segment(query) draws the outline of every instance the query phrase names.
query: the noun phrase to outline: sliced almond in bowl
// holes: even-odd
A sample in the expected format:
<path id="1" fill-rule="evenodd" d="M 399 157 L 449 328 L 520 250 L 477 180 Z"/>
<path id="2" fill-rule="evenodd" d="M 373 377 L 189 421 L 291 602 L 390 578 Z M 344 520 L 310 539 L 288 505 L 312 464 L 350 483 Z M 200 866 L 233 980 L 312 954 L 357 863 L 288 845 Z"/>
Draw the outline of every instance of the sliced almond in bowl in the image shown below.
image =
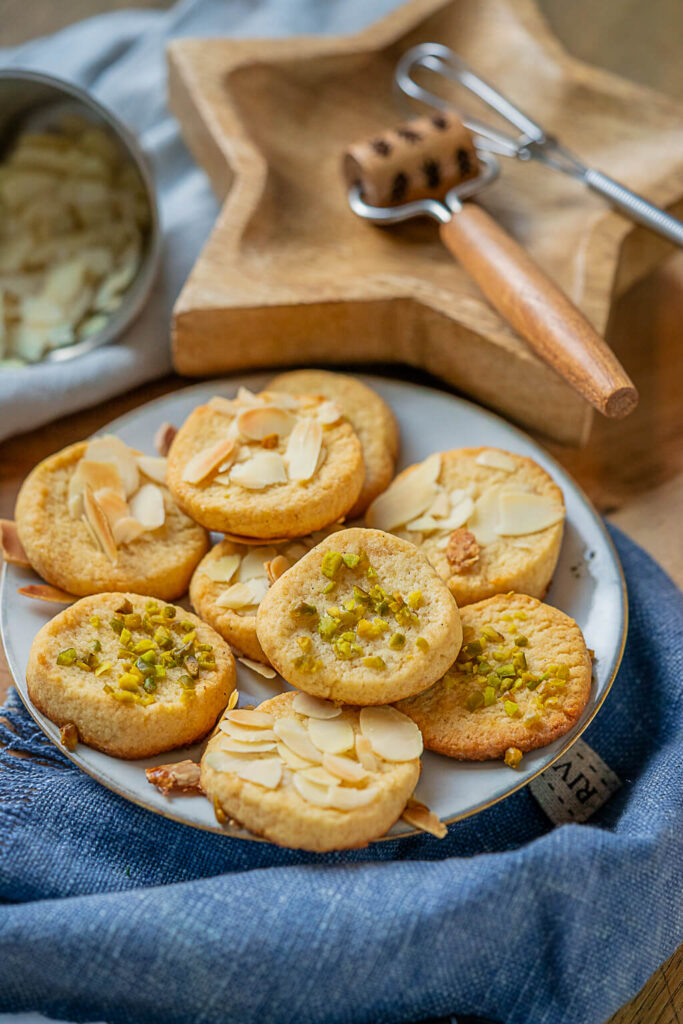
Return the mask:
<path id="1" fill-rule="evenodd" d="M 313 476 L 318 466 L 322 443 L 322 427 L 319 421 L 306 417 L 297 422 L 289 437 L 285 457 L 289 479 L 294 481 L 305 482 Z"/>
<path id="2" fill-rule="evenodd" d="M 293 711 L 311 718 L 322 719 L 332 719 L 341 715 L 341 707 L 337 706 L 332 702 L 324 699 L 315 697 L 303 692 L 297 692 L 294 697 L 292 703 Z"/>
<path id="3" fill-rule="evenodd" d="M 349 723 L 339 718 L 321 719 L 312 718 L 307 721 L 308 732 L 313 743 L 319 750 L 326 753 L 337 754 L 352 749 L 354 745 L 354 731 Z"/>
<path id="4" fill-rule="evenodd" d="M 395 762 L 412 760 L 420 757 L 423 751 L 423 744 L 421 732 L 414 721 L 391 706 L 361 707 L 360 716 L 360 730 L 369 740 L 375 753 L 386 760 Z"/>

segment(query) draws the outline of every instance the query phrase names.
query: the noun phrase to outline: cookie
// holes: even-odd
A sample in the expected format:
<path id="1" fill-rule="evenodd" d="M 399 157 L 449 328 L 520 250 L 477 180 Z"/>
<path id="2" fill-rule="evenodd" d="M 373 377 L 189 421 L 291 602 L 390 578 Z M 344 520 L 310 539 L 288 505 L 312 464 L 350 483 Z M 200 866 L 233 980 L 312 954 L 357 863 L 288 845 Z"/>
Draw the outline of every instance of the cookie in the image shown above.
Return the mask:
<path id="1" fill-rule="evenodd" d="M 175 599 L 186 592 L 192 572 L 209 547 L 208 534 L 178 507 L 164 483 L 165 460 L 138 454 L 112 434 L 68 447 L 42 461 L 27 477 L 17 499 L 15 516 L 18 534 L 33 569 L 47 581 L 77 596 L 124 589 L 163 599 Z"/>
<path id="2" fill-rule="evenodd" d="M 209 626 L 183 609 L 131 593 L 106 593 L 83 598 L 44 625 L 32 643 L 27 670 L 28 693 L 34 705 L 59 727 L 74 726 L 82 743 L 116 757 L 131 759 L 148 757 L 201 739 L 214 725 L 236 684 L 235 661 L 227 645 Z"/>
<path id="3" fill-rule="evenodd" d="M 272 585 L 260 603 L 257 614 L 257 637 L 269 661 L 290 684 L 313 695 L 360 705 L 386 704 L 428 688 L 453 663 L 461 644 L 461 626 L 456 602 L 425 557 L 411 544 L 379 531 L 354 528 L 341 531 L 322 541 Z"/>
<path id="4" fill-rule="evenodd" d="M 565 512 L 562 492 L 549 475 L 530 458 L 493 448 L 465 448 L 434 454 L 423 462 L 405 469 L 370 507 L 365 518 L 368 526 L 390 531 L 416 544 L 446 581 L 460 606 L 513 590 L 540 598 L 544 597 L 556 565 L 562 541 Z"/>
<path id="5" fill-rule="evenodd" d="M 257 396 L 241 387 L 235 400 L 216 397 L 192 412 L 174 438 L 168 457 L 167 484 L 180 505 L 194 519 L 211 530 L 262 539 L 300 536 L 321 529 L 345 515 L 355 502 L 363 484 L 364 471 L 362 449 L 355 432 L 337 404 L 316 396 L 297 396 L 264 392 Z"/>
<path id="6" fill-rule="evenodd" d="M 318 394 L 336 402 L 347 416 L 359 439 L 363 453 L 365 477 L 360 495 L 347 514 L 347 518 L 352 519 L 361 516 L 373 500 L 386 489 L 393 477 L 399 446 L 399 430 L 394 414 L 388 405 L 374 390 L 355 378 L 341 374 L 317 369 L 301 369 L 278 375 L 269 385 L 269 389 L 297 394 Z"/>
<path id="7" fill-rule="evenodd" d="M 226 539 L 214 546 L 198 565 L 190 584 L 190 599 L 197 614 L 235 648 L 248 657 L 267 664 L 268 660 L 260 645 L 256 632 L 256 614 L 259 604 L 272 582 L 281 575 L 329 533 L 342 527 L 332 527 L 317 533 L 275 545 L 246 546 Z"/>
<path id="8" fill-rule="evenodd" d="M 547 745 L 575 726 L 587 703 L 591 686 L 591 661 L 580 628 L 568 615 L 525 594 L 501 595 L 461 608 L 464 642 L 458 660 L 443 678 L 428 690 L 396 705 L 419 725 L 427 748 L 457 759 L 482 760 L 505 757 L 507 763 L 516 766 L 523 752 Z"/>
<path id="9" fill-rule="evenodd" d="M 255 710 L 228 710 L 208 744 L 201 763 L 201 786 L 220 817 L 233 817 L 251 831 L 279 845 L 319 852 L 359 847 L 382 835 L 398 820 L 419 778 L 422 741 L 419 731 L 410 719 L 389 707 L 361 709 L 338 705 L 295 692 L 284 693 L 265 701 Z"/>

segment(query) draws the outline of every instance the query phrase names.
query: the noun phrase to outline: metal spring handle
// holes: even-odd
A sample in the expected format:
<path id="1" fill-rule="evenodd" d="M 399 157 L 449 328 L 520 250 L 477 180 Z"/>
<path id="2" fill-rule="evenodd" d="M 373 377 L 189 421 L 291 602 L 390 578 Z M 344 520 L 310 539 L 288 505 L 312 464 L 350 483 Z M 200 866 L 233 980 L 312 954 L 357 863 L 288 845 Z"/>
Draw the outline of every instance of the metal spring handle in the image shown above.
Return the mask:
<path id="1" fill-rule="evenodd" d="M 582 182 L 632 219 L 677 245 L 683 247 L 683 223 L 618 182 L 599 171 L 587 167 L 572 153 L 471 69 L 461 58 L 446 46 L 436 43 L 422 43 L 408 50 L 399 60 L 395 74 L 395 85 L 404 94 L 430 107 L 441 110 L 452 106 L 437 94 L 426 89 L 413 78 L 413 69 L 420 68 L 459 84 L 481 100 L 521 134 L 516 136 L 495 129 L 474 118 L 461 115 L 461 120 L 472 132 L 478 149 L 524 160 L 537 160 Z"/>

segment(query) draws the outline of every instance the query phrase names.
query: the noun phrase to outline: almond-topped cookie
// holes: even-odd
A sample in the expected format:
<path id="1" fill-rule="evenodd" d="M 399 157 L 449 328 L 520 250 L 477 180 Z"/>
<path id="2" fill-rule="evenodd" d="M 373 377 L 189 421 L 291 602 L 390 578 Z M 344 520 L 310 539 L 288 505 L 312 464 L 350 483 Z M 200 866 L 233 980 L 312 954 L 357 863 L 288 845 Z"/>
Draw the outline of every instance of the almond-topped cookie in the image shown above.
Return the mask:
<path id="1" fill-rule="evenodd" d="M 33 569 L 47 581 L 77 596 L 109 591 L 128 590 L 164 599 L 173 599 L 185 593 L 194 568 L 210 546 L 207 533 L 178 507 L 165 484 L 166 459 L 142 455 L 111 434 L 67 447 L 37 465 L 24 482 L 17 498 L 15 518 L 18 534 Z"/>
<path id="2" fill-rule="evenodd" d="M 390 707 L 355 708 L 321 700 L 300 692 L 286 692 L 266 701 L 253 710 L 227 710 L 208 744 L 201 765 L 201 785 L 220 819 L 234 818 L 251 831 L 279 845 L 321 852 L 359 847 L 382 835 L 398 820 L 419 779 L 422 737 L 412 720 Z"/>
<path id="3" fill-rule="evenodd" d="M 296 396 L 282 392 L 263 392 L 257 395 L 241 387 L 235 399 L 216 397 L 193 411 L 175 436 L 168 457 L 167 482 L 177 501 L 196 521 L 213 530 L 251 538 L 269 539 L 300 536 L 321 529 L 345 515 L 360 493 L 364 476 L 362 446 L 339 405 L 320 396 Z"/>
<path id="4" fill-rule="evenodd" d="M 423 733 L 426 748 L 458 759 L 481 760 L 504 757 L 507 764 L 516 768 L 524 752 L 546 745 L 565 733 L 576 723 L 584 709 L 590 693 L 592 666 L 580 627 L 565 613 L 522 594 L 499 595 L 462 608 L 463 646 L 457 660 L 441 680 L 421 694 L 399 703 L 398 708 L 414 719 Z"/>
<path id="5" fill-rule="evenodd" d="M 236 685 L 235 661 L 229 648 L 212 628 L 181 608 L 131 593 L 108 593 L 83 598 L 45 624 L 34 639 L 27 668 L 28 693 L 36 707 L 75 740 L 120 758 L 144 758 L 199 740 L 211 729 Z"/>
<path id="6" fill-rule="evenodd" d="M 318 394 L 330 399 L 341 407 L 357 434 L 363 450 L 365 477 L 360 495 L 348 513 L 349 519 L 361 516 L 375 497 L 385 490 L 392 478 L 399 446 L 399 430 L 394 414 L 388 405 L 374 390 L 355 378 L 339 373 L 316 369 L 299 369 L 279 375 L 269 384 L 269 389 L 299 394 Z"/>
<path id="7" fill-rule="evenodd" d="M 257 637 L 269 661 L 290 684 L 313 695 L 360 705 L 386 704 L 428 688 L 452 664 L 460 648 L 462 634 L 457 606 L 450 592 L 426 558 L 411 544 L 376 530 L 356 528 L 339 531 L 319 543 L 268 589 L 257 611 Z"/>
<path id="8" fill-rule="evenodd" d="M 387 530 L 413 543 L 425 554 L 448 585 L 460 606 L 476 602 L 498 593 L 517 591 L 539 598 L 544 597 L 556 566 L 562 540 L 565 511 L 562 493 L 549 474 L 530 458 L 494 448 L 464 448 L 431 455 L 423 462 L 406 468 L 367 510 L 366 521 L 369 526 Z"/>
<path id="9" fill-rule="evenodd" d="M 260 645 L 256 632 L 256 614 L 259 604 L 272 583 L 321 540 L 342 527 L 334 526 L 294 540 L 268 545 L 246 545 L 227 540 L 218 543 L 199 563 L 190 583 L 190 599 L 198 615 L 212 626 L 230 644 L 249 658 L 267 664 L 268 660 Z"/>

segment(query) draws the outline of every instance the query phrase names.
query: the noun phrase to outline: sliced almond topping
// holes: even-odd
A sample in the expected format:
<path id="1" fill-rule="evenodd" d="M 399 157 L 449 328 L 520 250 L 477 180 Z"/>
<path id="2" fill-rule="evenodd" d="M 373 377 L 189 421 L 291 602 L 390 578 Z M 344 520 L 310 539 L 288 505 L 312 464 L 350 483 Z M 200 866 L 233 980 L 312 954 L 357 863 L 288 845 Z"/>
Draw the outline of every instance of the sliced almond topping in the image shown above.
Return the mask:
<path id="1" fill-rule="evenodd" d="M 177 433 L 177 428 L 172 424 L 168 422 L 163 422 L 154 434 L 154 446 L 160 456 L 164 458 L 168 455 L 171 445 Z"/>
<path id="2" fill-rule="evenodd" d="M 332 425 L 338 421 L 343 415 L 343 411 L 337 403 L 331 400 L 324 400 L 318 407 L 315 414 L 320 423 L 327 426 Z"/>
<path id="3" fill-rule="evenodd" d="M 433 517 L 440 518 L 447 516 L 449 514 L 451 507 L 451 503 L 448 496 L 445 491 L 440 491 L 431 506 L 428 510 L 428 514 Z"/>
<path id="4" fill-rule="evenodd" d="M 273 730 L 276 735 L 291 750 L 300 757 L 310 762 L 320 764 L 322 760 L 322 752 L 315 747 L 306 730 L 299 721 L 289 718 L 279 718 L 275 723 Z"/>
<path id="5" fill-rule="evenodd" d="M 130 516 L 130 511 L 128 503 L 121 493 L 107 488 L 96 491 L 96 497 L 99 504 L 106 516 L 113 530 L 117 522 L 122 519 Z M 116 534 L 113 535 L 116 543 Z"/>
<path id="6" fill-rule="evenodd" d="M 232 585 L 214 601 L 215 605 L 235 610 L 246 608 L 260 604 L 268 589 L 268 579 L 253 579 L 243 583 L 239 582 Z"/>
<path id="7" fill-rule="evenodd" d="M 378 768 L 378 762 L 371 745 L 369 738 L 361 733 L 357 733 L 355 737 L 355 749 L 356 755 L 363 768 L 370 772 L 375 772 Z"/>
<path id="8" fill-rule="evenodd" d="M 116 463 L 97 461 L 90 459 L 84 458 L 79 461 L 77 471 L 71 479 L 78 478 L 81 482 L 81 491 L 86 483 L 96 492 L 103 490 L 109 490 L 124 497 L 124 486 L 122 478 Z"/>
<path id="9" fill-rule="evenodd" d="M 235 689 L 231 694 L 227 706 L 227 710 L 231 710 L 236 707 L 239 699 L 239 691 Z"/>
<path id="10" fill-rule="evenodd" d="M 328 753 L 337 754 L 354 748 L 354 730 L 348 722 L 338 718 L 326 719 L 312 718 L 307 721 L 308 732 L 313 743 L 319 750 Z"/>
<path id="11" fill-rule="evenodd" d="M 238 388 L 237 399 L 238 402 L 245 406 L 260 405 L 265 404 L 262 397 L 254 393 L 249 389 L 242 385 Z"/>
<path id="12" fill-rule="evenodd" d="M 292 778 L 292 782 L 293 786 L 302 798 L 307 802 L 316 806 L 325 807 L 329 806 L 329 787 L 324 787 L 319 785 L 306 777 L 303 771 L 296 771 Z"/>
<path id="13" fill-rule="evenodd" d="M 263 538 L 257 538 L 246 535 L 241 535 L 224 532 L 223 535 L 224 539 L 228 540 L 236 544 L 240 544 L 246 546 L 254 546 L 259 547 L 263 546 Z M 290 538 L 284 537 L 270 538 L 270 543 L 274 545 L 277 544 L 286 543 Z"/>
<path id="14" fill-rule="evenodd" d="M 270 741 L 275 742 L 276 737 L 274 731 L 269 728 L 255 728 L 230 721 L 227 717 L 219 722 L 219 729 L 233 739 L 246 743 L 254 743 Z"/>
<path id="15" fill-rule="evenodd" d="M 498 530 L 500 518 L 500 485 L 493 485 L 485 490 L 475 502 L 473 512 L 467 521 L 469 530 L 473 533 L 480 547 L 493 542 L 498 538 Z"/>
<path id="16" fill-rule="evenodd" d="M 219 558 L 206 564 L 202 569 L 202 574 L 214 581 L 228 583 L 233 577 L 240 564 L 241 558 L 239 554 L 220 556 Z"/>
<path id="17" fill-rule="evenodd" d="M 222 396 L 214 396 L 208 401 L 207 406 L 216 412 L 232 417 L 236 416 L 243 408 L 242 402 L 235 399 L 228 399 Z"/>
<path id="18" fill-rule="evenodd" d="M 125 497 L 129 496 L 135 492 L 139 485 L 139 474 L 136 457 L 130 448 L 119 438 L 114 435 L 109 434 L 94 439 L 89 442 L 84 453 L 84 460 L 90 461 L 114 463 L 119 472 L 123 485 Z"/>
<path id="19" fill-rule="evenodd" d="M 247 460 L 233 466 L 230 475 L 231 481 L 249 490 L 260 490 L 273 485 L 288 482 L 283 458 L 277 451 L 259 450 Z"/>
<path id="20" fill-rule="evenodd" d="M 360 708 L 360 730 L 370 741 L 374 752 L 386 760 L 394 762 L 412 760 L 420 757 L 423 751 L 422 735 L 416 724 L 408 717 L 390 706 L 373 706 Z"/>
<path id="21" fill-rule="evenodd" d="M 188 462 L 182 472 L 182 480 L 195 485 L 201 482 L 220 466 L 225 464 L 236 455 L 236 446 L 233 439 L 224 439 L 195 454 Z"/>
<path id="22" fill-rule="evenodd" d="M 271 666 L 263 664 L 257 661 L 244 657 L 239 657 L 238 660 L 247 667 L 263 677 L 269 679 L 275 678 L 278 674 Z"/>
<path id="23" fill-rule="evenodd" d="M 165 522 L 165 512 L 163 492 L 159 486 L 150 482 L 142 486 L 133 496 L 130 501 L 130 509 L 132 517 L 142 524 L 146 530 L 154 530 L 160 528 Z"/>
<path id="24" fill-rule="evenodd" d="M 433 503 L 439 492 L 436 482 L 441 470 L 441 453 L 435 453 L 416 466 L 412 470 L 394 481 L 369 507 L 366 514 L 366 522 L 369 527 L 388 531 L 413 520 L 426 511 Z"/>
<path id="25" fill-rule="evenodd" d="M 276 550 L 273 546 L 252 547 L 241 559 L 238 578 L 240 582 L 246 582 L 252 579 L 268 579 L 268 574 L 266 568 L 266 562 L 276 557 Z"/>
<path id="26" fill-rule="evenodd" d="M 220 749 L 231 753 L 249 755 L 275 750 L 277 744 L 273 741 L 258 741 L 250 743 L 235 740 L 224 734 L 220 739 Z"/>
<path id="27" fill-rule="evenodd" d="M 66 604 L 71 604 L 78 600 L 77 597 L 59 588 L 46 584 L 32 584 L 18 588 L 18 593 L 23 596 L 51 603 Z"/>
<path id="28" fill-rule="evenodd" d="M 83 513 L 83 483 L 78 466 L 75 471 L 71 476 L 69 482 L 67 496 L 67 502 L 69 514 L 72 519 L 77 519 L 82 517 Z"/>
<path id="29" fill-rule="evenodd" d="M 200 765 L 188 759 L 177 763 L 161 765 L 144 770 L 148 781 L 155 786 L 166 796 L 170 793 L 201 794 L 200 777 Z"/>
<path id="30" fill-rule="evenodd" d="M 321 786 L 336 786 L 340 784 L 340 780 L 337 776 L 333 775 L 321 766 L 315 766 L 300 770 L 300 774 L 305 778 Z"/>
<path id="31" fill-rule="evenodd" d="M 2 553 L 3 560 L 8 564 L 13 564 L 23 567 L 30 568 L 28 557 L 19 539 L 18 533 L 16 525 L 12 520 L 0 519 L 0 549 Z"/>
<path id="32" fill-rule="evenodd" d="M 323 766 L 327 771 L 341 780 L 353 784 L 357 784 L 364 781 L 368 776 L 368 772 L 356 761 L 348 757 L 344 757 L 328 753 L 323 754 Z"/>
<path id="33" fill-rule="evenodd" d="M 239 433 L 245 437 L 255 441 L 262 441 L 270 435 L 275 435 L 281 438 L 288 436 L 295 424 L 296 420 L 292 414 L 283 409 L 275 407 L 248 408 L 237 417 L 237 426 Z"/>
<path id="34" fill-rule="evenodd" d="M 292 565 L 305 555 L 309 549 L 302 543 L 294 542 L 287 545 L 286 550 L 286 556 Z"/>
<path id="35" fill-rule="evenodd" d="M 232 722 L 257 729 L 271 728 L 274 723 L 273 717 L 268 713 L 255 710 L 236 709 L 228 712 L 225 717 Z"/>
<path id="36" fill-rule="evenodd" d="M 133 542 L 145 532 L 146 528 L 135 518 L 128 516 L 117 520 L 112 528 L 115 544 L 123 546 Z"/>
<path id="37" fill-rule="evenodd" d="M 442 521 L 437 521 L 434 517 L 427 513 L 420 516 L 410 522 L 405 524 L 405 530 L 414 532 L 417 531 L 428 533 L 442 528 Z"/>
<path id="38" fill-rule="evenodd" d="M 273 559 L 264 563 L 270 583 L 274 583 L 292 566 L 287 558 L 280 554 Z"/>
<path id="39" fill-rule="evenodd" d="M 167 458 L 142 455 L 137 457 L 138 467 L 147 478 L 159 484 L 164 484 L 166 475 L 167 465 Z"/>
<path id="40" fill-rule="evenodd" d="M 267 404 L 271 406 L 276 406 L 296 413 L 300 407 L 300 398 L 289 393 L 275 390 L 267 390 L 261 393 L 260 398 Z"/>
<path id="41" fill-rule="evenodd" d="M 474 535 L 468 529 L 460 528 L 450 534 L 446 550 L 446 557 L 455 572 L 466 572 L 476 565 L 479 559 L 479 546 Z"/>
<path id="42" fill-rule="evenodd" d="M 117 549 L 109 522 L 92 489 L 86 483 L 83 496 L 84 502 L 84 509 L 86 520 L 103 552 L 112 563 L 116 565 L 117 557 Z"/>
<path id="43" fill-rule="evenodd" d="M 306 417 L 297 422 L 289 437 L 285 456 L 289 479 L 302 482 L 310 479 L 314 474 L 317 467 L 322 445 L 322 427 L 319 421 Z"/>
<path id="44" fill-rule="evenodd" d="M 508 472 L 512 472 L 517 468 L 517 464 L 511 456 L 501 450 L 495 449 L 485 449 L 476 457 L 475 462 L 480 465 Z"/>
<path id="45" fill-rule="evenodd" d="M 544 496 L 526 493 L 507 492 L 500 495 L 500 520 L 498 532 L 506 536 L 521 536 L 538 532 L 563 521 L 565 515 L 564 508 L 557 502 Z"/>
<path id="46" fill-rule="evenodd" d="M 453 505 L 449 514 L 446 518 L 439 520 L 437 524 L 439 530 L 453 530 L 462 526 L 469 520 L 473 513 L 474 509 L 474 504 L 472 500 L 468 495 L 464 495 L 457 503 Z"/>
<path id="47" fill-rule="evenodd" d="M 370 785 L 362 789 L 335 787 L 331 787 L 328 791 L 328 806 L 335 809 L 343 811 L 353 810 L 366 805 L 373 801 L 378 795 L 379 791 L 378 786 Z"/>
<path id="48" fill-rule="evenodd" d="M 408 824 L 434 836 L 435 838 L 442 839 L 447 836 L 447 827 L 426 805 L 410 797 L 401 817 Z"/>
<path id="49" fill-rule="evenodd" d="M 278 787 L 282 774 L 282 767 L 279 757 L 268 757 L 253 759 L 245 759 L 233 756 L 220 751 L 213 751 L 205 755 L 206 764 L 215 771 L 232 773 L 245 780 L 262 786 L 269 789 L 274 789 Z"/>
<path id="50" fill-rule="evenodd" d="M 277 746 L 278 753 L 287 767 L 294 771 L 311 767 L 311 762 L 303 759 L 296 754 L 285 744 L 281 742 Z"/>
<path id="51" fill-rule="evenodd" d="M 311 718 L 322 719 L 329 719 L 336 718 L 340 715 L 342 709 L 330 701 L 320 698 L 315 697 L 303 692 L 297 692 L 294 697 L 292 702 L 292 706 L 295 712 Z"/>

